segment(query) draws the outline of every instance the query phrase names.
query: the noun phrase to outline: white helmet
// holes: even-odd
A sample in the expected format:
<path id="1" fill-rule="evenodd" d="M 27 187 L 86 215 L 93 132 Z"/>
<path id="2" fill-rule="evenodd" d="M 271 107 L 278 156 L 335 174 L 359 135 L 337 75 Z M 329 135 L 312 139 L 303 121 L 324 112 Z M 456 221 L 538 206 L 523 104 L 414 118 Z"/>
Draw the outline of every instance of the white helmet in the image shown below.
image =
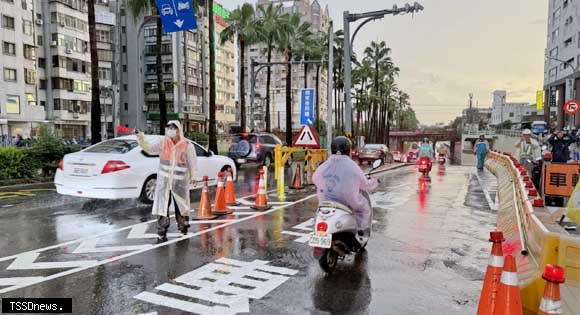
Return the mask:
<path id="1" fill-rule="evenodd" d="M 532 133 L 530 129 L 524 129 L 522 132 L 523 135 L 531 135 Z"/>

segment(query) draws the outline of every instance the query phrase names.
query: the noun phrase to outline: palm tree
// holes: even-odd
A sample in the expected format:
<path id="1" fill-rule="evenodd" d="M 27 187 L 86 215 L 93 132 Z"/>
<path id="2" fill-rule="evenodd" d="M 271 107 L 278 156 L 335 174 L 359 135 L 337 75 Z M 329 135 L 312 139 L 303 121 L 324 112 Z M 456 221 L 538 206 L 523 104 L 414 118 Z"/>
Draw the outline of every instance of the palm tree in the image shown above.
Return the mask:
<path id="1" fill-rule="evenodd" d="M 278 49 L 279 49 L 285 53 L 287 63 L 286 86 L 286 142 L 291 144 L 292 140 L 292 75 L 292 64 L 293 48 L 304 42 L 309 40 L 309 37 L 313 35 L 309 30 L 311 25 L 308 23 L 302 23 L 301 18 L 299 14 L 294 14 L 292 15 L 283 15 L 280 26 L 283 30 L 277 42 Z"/>
<path id="2" fill-rule="evenodd" d="M 267 6 L 258 6 L 258 13 L 259 17 L 256 24 L 257 26 L 257 35 L 258 41 L 263 43 L 266 45 L 267 53 L 267 61 L 269 64 L 272 60 L 272 52 L 275 47 L 276 41 L 280 38 L 284 28 L 280 28 L 281 22 L 281 5 L 274 6 L 272 2 Z M 271 132 L 270 109 L 270 96 L 271 74 L 271 68 L 269 65 L 267 68 L 266 93 L 266 131 Z M 252 107 L 255 104 L 251 104 Z"/>
<path id="3" fill-rule="evenodd" d="M 240 124 L 243 131 L 246 127 L 245 80 L 245 48 L 247 44 L 251 44 L 255 40 L 256 36 L 255 14 L 253 6 L 245 2 L 242 6 L 232 11 L 228 19 L 227 18 L 228 27 L 222 31 L 220 40 L 222 45 L 228 40 L 232 41 L 236 33 L 238 37 L 238 45 L 240 53 L 239 71 L 240 77 L 239 91 L 240 99 L 240 111 L 241 119 Z"/>
<path id="4" fill-rule="evenodd" d="M 333 49 L 334 65 L 333 67 L 334 71 L 333 76 L 334 80 L 335 106 L 335 127 L 339 130 L 343 130 L 343 123 L 341 107 L 341 103 L 339 96 L 344 88 L 343 73 L 343 65 L 344 43 L 344 34 L 343 30 L 337 30 L 334 35 L 334 45 Z"/>
<path id="5" fill-rule="evenodd" d="M 89 26 L 90 44 L 91 66 L 91 143 L 94 144 L 101 142 L 101 119 L 100 96 L 100 90 L 97 47 L 96 38 L 95 4 L 95 0 L 89 0 L 87 4 L 88 6 L 88 16 Z"/>

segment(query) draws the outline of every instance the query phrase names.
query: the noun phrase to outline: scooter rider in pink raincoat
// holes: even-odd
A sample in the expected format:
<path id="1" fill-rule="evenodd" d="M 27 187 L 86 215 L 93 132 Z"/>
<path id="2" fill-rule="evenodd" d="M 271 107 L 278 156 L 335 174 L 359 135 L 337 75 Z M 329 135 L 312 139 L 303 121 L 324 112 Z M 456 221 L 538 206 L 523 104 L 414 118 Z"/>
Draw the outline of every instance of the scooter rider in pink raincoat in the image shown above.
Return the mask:
<path id="1" fill-rule="evenodd" d="M 332 154 L 327 161 L 320 165 L 313 175 L 313 181 L 317 188 L 317 192 L 319 201 L 332 201 L 340 203 L 347 206 L 352 209 L 355 215 L 359 235 L 363 235 L 365 230 L 369 228 L 369 223 L 370 213 L 372 210 L 368 201 L 360 192 L 375 190 L 379 182 L 375 179 L 368 179 L 361 169 L 351 158 L 351 142 L 347 137 L 341 136 L 334 139 L 331 144 L 331 150 Z"/>

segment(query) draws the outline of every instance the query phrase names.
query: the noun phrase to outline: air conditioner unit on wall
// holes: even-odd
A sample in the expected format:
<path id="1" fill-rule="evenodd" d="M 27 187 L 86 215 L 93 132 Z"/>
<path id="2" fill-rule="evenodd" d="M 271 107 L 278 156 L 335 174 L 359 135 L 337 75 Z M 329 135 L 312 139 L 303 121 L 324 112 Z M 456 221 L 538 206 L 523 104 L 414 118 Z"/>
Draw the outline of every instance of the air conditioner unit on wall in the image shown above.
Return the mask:
<path id="1" fill-rule="evenodd" d="M 43 20 L 41 19 L 36 19 L 36 24 L 39 25 L 43 25 Z"/>
<path id="2" fill-rule="evenodd" d="M 142 108 L 143 112 L 147 112 L 148 110 L 148 106 L 147 105 L 143 105 Z"/>
<path id="3" fill-rule="evenodd" d="M 58 42 L 56 41 L 52 41 L 51 43 L 51 47 L 56 47 L 58 44 Z"/>
<path id="4" fill-rule="evenodd" d="M 72 50 L 69 48 L 67 48 L 65 52 L 67 53 L 65 54 L 72 54 Z"/>

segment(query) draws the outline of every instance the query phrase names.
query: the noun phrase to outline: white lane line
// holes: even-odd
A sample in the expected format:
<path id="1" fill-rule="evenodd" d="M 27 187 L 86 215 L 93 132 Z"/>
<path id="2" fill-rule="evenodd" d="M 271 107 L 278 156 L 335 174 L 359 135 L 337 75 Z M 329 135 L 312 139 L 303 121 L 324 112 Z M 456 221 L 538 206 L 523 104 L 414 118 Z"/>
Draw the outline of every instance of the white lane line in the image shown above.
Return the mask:
<path id="1" fill-rule="evenodd" d="M 148 233 L 147 231 L 149 227 L 148 225 L 137 225 L 132 228 L 127 237 L 127 239 L 155 239 L 159 236 L 155 233 Z M 167 233 L 167 238 L 181 237 L 181 233 Z"/>
<path id="2" fill-rule="evenodd" d="M 172 297 L 164 296 L 148 292 L 143 292 L 134 297 L 134 298 L 142 301 L 166 307 L 180 310 L 186 312 L 198 314 L 227 314 L 228 308 L 219 306 L 207 306 L 200 304 L 185 301 L 177 299 Z M 216 313 L 217 310 L 220 313 Z"/>
<path id="3" fill-rule="evenodd" d="M 80 243 L 78 247 L 71 253 L 76 254 L 93 253 L 116 252 L 120 252 L 135 251 L 152 247 L 152 244 L 133 245 L 123 246 L 111 246 L 97 247 L 98 239 L 90 239 L 92 240 L 87 240 Z"/>
<path id="4" fill-rule="evenodd" d="M 484 185 L 482 180 L 480 176 L 476 171 L 475 174 L 475 175 L 478 181 L 478 182 L 482 188 L 483 191 L 487 202 L 491 210 L 497 210 L 497 204 L 495 204 L 492 200 L 489 192 L 486 186 L 487 185 Z"/>
<path id="5" fill-rule="evenodd" d="M 188 239 L 238 223 L 250 220 L 260 216 L 262 216 L 308 200 L 316 196 L 316 194 L 312 194 L 301 199 L 283 206 L 278 207 L 234 221 L 214 226 L 208 229 L 189 234 L 177 239 L 170 240 L 163 243 L 157 244 L 121 255 L 112 257 L 84 267 L 72 269 L 45 277 L 38 280 L 13 286 L 0 290 L 0 294 L 20 289 L 26 287 L 62 277 L 102 265 L 117 261 L 129 257 L 136 255 L 161 247 L 170 245 L 186 239 Z M 51 248 L 61 247 L 62 245 L 51 246 Z M 77 240 L 72 242 L 68 242 L 68 244 L 80 242 Z M 125 230 L 133 227 L 126 227 L 121 230 Z M 12 255 L 12 258 L 23 254 Z M 6 260 L 10 258 L 4 258 L 1 260 Z"/>
<path id="6" fill-rule="evenodd" d="M 0 286 L 8 286 L 19 285 L 29 283 L 31 283 L 44 279 L 44 277 L 11 277 L 9 278 L 0 278 Z"/>

